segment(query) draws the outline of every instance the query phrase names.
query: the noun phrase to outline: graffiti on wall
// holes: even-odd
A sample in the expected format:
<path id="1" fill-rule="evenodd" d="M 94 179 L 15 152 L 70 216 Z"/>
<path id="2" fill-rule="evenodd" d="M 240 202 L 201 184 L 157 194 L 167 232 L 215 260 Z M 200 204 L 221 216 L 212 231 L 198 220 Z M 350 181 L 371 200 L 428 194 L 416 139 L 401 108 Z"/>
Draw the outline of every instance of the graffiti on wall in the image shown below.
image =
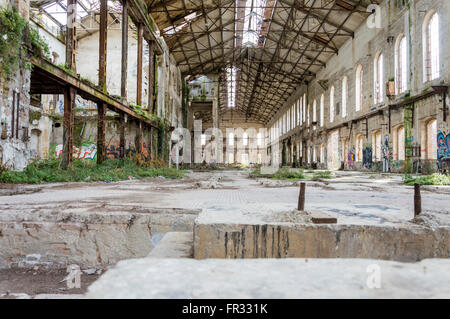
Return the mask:
<path id="1" fill-rule="evenodd" d="M 371 169 L 372 167 L 373 162 L 372 157 L 372 147 L 370 146 L 366 146 L 363 150 L 363 164 L 366 169 Z"/>
<path id="2" fill-rule="evenodd" d="M 96 158 L 97 152 L 97 146 L 94 144 L 83 144 L 80 148 L 75 146 L 73 148 L 73 158 L 76 159 L 88 159 L 93 160 Z M 63 146 L 64 145 L 60 144 L 56 146 L 55 151 L 55 155 L 58 160 L 61 156 L 63 151 Z"/>
<path id="3" fill-rule="evenodd" d="M 120 149 L 121 151 L 120 145 L 118 145 L 110 144 L 106 149 L 106 153 L 107 157 L 114 159 L 118 159 L 120 156 Z M 134 144 L 133 143 L 129 143 L 128 147 L 125 148 L 125 157 L 131 157 L 135 155 L 136 153 L 136 149 Z M 147 144 L 145 142 L 142 144 L 142 148 L 141 151 L 145 158 L 149 160 L 149 156 Z"/>
<path id="4" fill-rule="evenodd" d="M 355 155 L 355 150 L 353 147 L 349 150 L 347 158 L 348 162 L 348 166 L 350 169 L 354 169 L 355 167 L 356 156 Z"/>
<path id="5" fill-rule="evenodd" d="M 447 134 L 443 131 L 438 131 L 437 138 L 437 154 L 438 168 L 442 170 L 444 169 L 447 170 L 450 168 L 450 133 L 448 134 Z"/>

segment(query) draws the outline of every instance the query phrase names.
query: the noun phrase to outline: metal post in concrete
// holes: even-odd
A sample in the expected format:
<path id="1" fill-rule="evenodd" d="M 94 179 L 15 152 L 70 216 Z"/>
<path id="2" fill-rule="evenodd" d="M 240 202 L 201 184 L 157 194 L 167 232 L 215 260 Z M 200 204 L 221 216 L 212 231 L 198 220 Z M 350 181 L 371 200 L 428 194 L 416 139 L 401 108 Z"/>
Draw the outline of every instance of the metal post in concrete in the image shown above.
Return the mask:
<path id="1" fill-rule="evenodd" d="M 298 202 L 298 210 L 300 211 L 304 211 L 305 203 L 305 192 L 306 184 L 303 182 L 301 182 L 300 185 L 300 190 Z"/>
<path id="2" fill-rule="evenodd" d="M 420 185 L 419 183 L 415 183 L 414 186 L 414 216 L 416 217 L 420 214 L 422 210 L 421 197 L 420 189 Z"/>

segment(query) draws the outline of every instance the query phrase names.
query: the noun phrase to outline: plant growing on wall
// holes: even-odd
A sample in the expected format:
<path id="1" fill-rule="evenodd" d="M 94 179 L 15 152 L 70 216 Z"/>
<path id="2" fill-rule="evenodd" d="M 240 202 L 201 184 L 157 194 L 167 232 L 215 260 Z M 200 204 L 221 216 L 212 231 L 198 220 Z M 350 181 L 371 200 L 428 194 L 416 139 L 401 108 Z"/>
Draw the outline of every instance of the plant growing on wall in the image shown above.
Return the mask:
<path id="1" fill-rule="evenodd" d="M 41 38 L 36 30 L 30 27 L 29 23 L 23 18 L 15 8 L 5 8 L 0 10 L 0 63 L 1 61 L 0 72 L 5 80 L 9 80 L 13 74 L 19 70 L 31 69 L 31 65 L 30 61 L 31 57 L 44 57 L 49 55 L 49 51 L 48 44 Z"/>

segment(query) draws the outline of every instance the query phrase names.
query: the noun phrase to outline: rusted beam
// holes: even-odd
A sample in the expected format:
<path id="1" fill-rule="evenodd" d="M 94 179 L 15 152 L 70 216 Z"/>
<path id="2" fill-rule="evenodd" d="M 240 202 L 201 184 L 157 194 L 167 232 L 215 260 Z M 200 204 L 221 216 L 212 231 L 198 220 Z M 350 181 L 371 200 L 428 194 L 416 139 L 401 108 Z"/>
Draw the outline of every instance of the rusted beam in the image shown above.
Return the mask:
<path id="1" fill-rule="evenodd" d="M 98 164 L 102 164 L 106 159 L 106 117 L 107 105 L 104 103 L 98 103 L 97 106 L 98 112 L 98 116 L 97 139 L 97 162 Z"/>
<path id="2" fill-rule="evenodd" d="M 149 58 L 148 79 L 148 112 L 153 115 L 154 107 L 154 92 L 155 78 L 154 57 L 154 41 L 150 41 L 148 42 L 149 52 Z"/>
<path id="3" fill-rule="evenodd" d="M 77 0 L 68 0 L 67 17 L 66 45 L 66 59 L 65 63 L 68 68 L 76 71 L 76 57 L 75 52 L 76 30 L 75 26 L 76 18 L 76 14 Z"/>
<path id="4" fill-rule="evenodd" d="M 122 158 L 126 157 L 125 156 L 125 138 L 126 118 L 126 114 L 125 114 L 121 112 L 120 115 L 119 133 L 120 143 L 119 157 Z"/>
<path id="5" fill-rule="evenodd" d="M 107 44 L 107 0 L 100 0 L 100 17 L 99 40 L 99 75 L 98 84 L 101 90 L 106 93 L 107 92 L 106 83 L 106 58 L 107 52 L 106 54 Z"/>
<path id="6" fill-rule="evenodd" d="M 125 102 L 127 99 L 127 83 L 128 61 L 128 26 L 129 28 L 128 19 L 128 0 L 123 0 L 122 17 L 122 54 L 121 59 L 122 57 L 121 68 L 121 92 L 122 102 Z"/>
<path id="7" fill-rule="evenodd" d="M 142 81 L 143 59 L 143 26 L 142 24 L 138 24 L 137 45 L 137 83 L 136 100 L 136 104 L 140 106 L 142 106 Z"/>
<path id="8" fill-rule="evenodd" d="M 61 166 L 65 169 L 73 166 L 73 139 L 74 117 L 74 109 L 76 90 L 72 87 L 67 87 L 64 92 L 64 111 L 63 134 L 63 149 Z"/>
<path id="9" fill-rule="evenodd" d="M 136 146 L 135 144 L 136 150 L 136 154 L 142 154 L 142 134 L 143 128 L 141 120 L 140 122 L 139 120 L 137 124 L 136 139 Z"/>

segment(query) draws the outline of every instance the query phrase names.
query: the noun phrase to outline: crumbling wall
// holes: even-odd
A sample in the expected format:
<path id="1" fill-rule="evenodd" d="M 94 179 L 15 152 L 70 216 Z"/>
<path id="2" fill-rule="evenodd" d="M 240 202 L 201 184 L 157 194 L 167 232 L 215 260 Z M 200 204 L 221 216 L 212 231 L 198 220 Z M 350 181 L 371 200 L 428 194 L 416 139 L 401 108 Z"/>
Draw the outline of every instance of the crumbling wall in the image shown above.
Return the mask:
<path id="1" fill-rule="evenodd" d="M 408 99 L 430 91 L 432 86 L 448 85 L 450 81 L 450 45 L 448 32 L 450 21 L 447 13 L 450 9 L 450 3 L 444 0 L 434 1 L 412 0 L 409 5 L 399 9 L 392 0 L 381 3 L 381 28 L 371 28 L 364 22 L 355 32 L 354 38 L 350 39 L 340 48 L 339 53 L 331 58 L 313 81 L 299 87 L 268 125 L 269 129 L 299 99 L 305 95 L 312 119 L 312 107 L 315 100 L 317 104 L 316 118 L 320 121 L 320 99 L 324 94 L 324 126 L 305 125 L 294 129 L 280 137 L 281 141 L 288 141 L 297 146 L 296 158 L 302 158 L 304 166 L 317 166 L 323 168 L 330 168 L 326 164 L 331 153 L 329 149 L 325 150 L 324 158 L 314 158 L 309 164 L 307 159 L 311 149 L 320 150 L 321 145 L 327 145 L 327 132 L 337 128 L 340 134 L 338 153 L 341 168 L 361 170 L 403 172 L 419 172 L 428 173 L 436 171 L 449 155 L 446 137 L 449 133 L 450 120 L 444 118 L 444 104 L 449 114 L 450 95 L 437 94 L 414 103 L 414 111 L 406 119 L 404 110 L 408 108 Z M 384 56 L 384 77 L 382 85 L 395 76 L 395 62 L 396 42 L 401 35 L 405 35 L 408 43 L 408 91 L 391 98 L 383 96 L 383 103 L 374 103 L 374 57 L 381 51 Z M 422 30 L 427 13 L 434 11 L 439 14 L 440 50 L 440 78 L 425 83 L 423 73 L 423 48 L 424 42 Z M 342 104 L 342 81 L 345 75 L 348 80 L 347 113 L 344 118 L 341 113 L 334 115 L 334 121 L 330 124 L 330 90 L 334 87 L 335 110 L 338 104 Z M 424 124 L 431 120 L 437 120 L 437 127 L 434 135 L 442 136 L 439 140 L 433 136 L 435 145 L 441 150 L 437 158 L 436 154 L 424 156 L 426 146 L 423 142 L 427 135 Z M 407 159 L 399 160 L 394 148 L 396 130 L 400 125 L 408 126 L 408 134 L 405 139 Z M 356 112 L 356 69 L 359 64 L 363 67 L 363 89 L 361 110 Z M 383 162 L 375 159 L 375 146 L 371 135 L 380 131 L 382 144 L 382 159 L 386 159 L 384 167 Z M 364 155 L 360 161 L 357 157 L 357 136 L 363 136 Z M 281 159 L 283 143 L 279 143 L 277 150 L 271 151 Z M 402 106 L 388 110 L 386 106 L 404 103 Z M 419 149 L 419 154 L 412 154 L 412 148 Z M 293 161 L 293 154 L 291 154 L 288 163 Z"/>

